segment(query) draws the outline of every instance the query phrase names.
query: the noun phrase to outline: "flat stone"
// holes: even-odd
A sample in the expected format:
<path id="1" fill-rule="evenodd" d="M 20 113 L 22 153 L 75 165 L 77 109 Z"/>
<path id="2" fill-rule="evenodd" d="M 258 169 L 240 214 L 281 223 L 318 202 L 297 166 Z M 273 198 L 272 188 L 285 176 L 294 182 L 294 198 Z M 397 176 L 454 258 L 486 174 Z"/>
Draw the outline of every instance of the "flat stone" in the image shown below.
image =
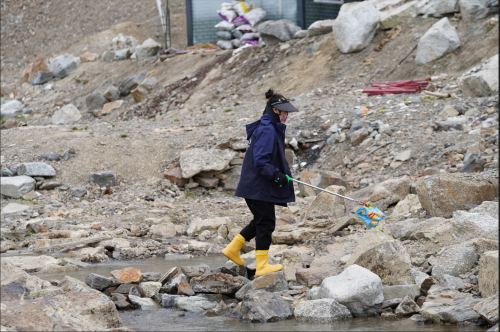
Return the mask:
<path id="1" fill-rule="evenodd" d="M 202 149 L 193 149 L 189 150 L 185 150 L 180 153 L 180 165 L 182 172 L 182 176 L 185 178 L 189 178 L 203 171 L 222 171 L 228 168 L 229 164 L 235 153 L 231 150 L 220 150 L 216 149 L 212 150 Z"/>
<path id="2" fill-rule="evenodd" d="M 86 194 L 87 196 L 87 189 L 82 187 L 78 187 L 76 188 L 72 188 L 70 192 L 70 195 L 74 197 L 78 197 L 80 198 L 85 196 Z"/>
<path id="3" fill-rule="evenodd" d="M 14 203 L 10 203 L 6 205 L 1 209 L 1 214 L 12 214 L 29 210 L 30 208 L 29 206 L 22 204 Z"/>
<path id="4" fill-rule="evenodd" d="M 332 27 L 335 21 L 336 20 L 318 20 L 311 24 L 307 30 L 307 33 L 308 37 L 311 37 L 319 35 L 327 34 L 332 32 Z"/>
<path id="5" fill-rule="evenodd" d="M 101 114 L 104 115 L 110 112 L 115 109 L 117 109 L 121 107 L 123 103 L 123 100 L 117 100 L 115 101 L 106 103 L 102 106 L 102 110 Z"/>
<path id="6" fill-rule="evenodd" d="M 457 277 L 461 274 L 465 273 L 471 269 L 478 258 L 477 254 L 473 248 L 449 248 L 442 252 L 438 257 L 437 263 L 433 267 L 432 272 L 432 276 L 441 282 L 444 281 L 444 275 L 446 274 Z"/>
<path id="7" fill-rule="evenodd" d="M 388 286 L 384 286 L 382 290 L 383 291 L 384 301 L 388 301 L 397 298 L 402 299 L 407 296 L 414 300 L 416 298 L 420 295 L 420 287 L 415 284 L 411 285 L 400 285 Z"/>
<path id="8" fill-rule="evenodd" d="M 413 150 L 409 149 L 399 153 L 394 156 L 394 160 L 403 161 L 403 162 L 408 160 L 412 158 L 414 155 L 415 154 Z"/>
<path id="9" fill-rule="evenodd" d="M 202 276 L 204 274 L 208 272 L 210 272 L 210 267 L 207 265 L 201 264 L 203 265 L 193 266 L 182 266 L 181 269 L 182 273 L 189 279 L 196 277 Z"/>
<path id="10" fill-rule="evenodd" d="M 180 167 L 175 167 L 164 173 L 164 179 L 166 179 L 170 181 L 174 184 L 180 187 L 183 187 L 188 183 L 189 179 L 187 178 L 183 178 L 182 173 L 182 171 Z"/>
<path id="11" fill-rule="evenodd" d="M 35 189 L 35 185 L 36 181 L 32 178 L 25 175 L 20 176 L 6 177 L 2 177 L 2 180 L 0 182 L 0 193 L 6 196 L 15 198 L 19 198 Z"/>
<path id="12" fill-rule="evenodd" d="M 140 270 L 136 268 L 131 267 L 121 270 L 115 270 L 110 272 L 111 276 L 117 280 L 118 282 L 122 284 L 127 283 L 139 283 L 143 280 L 143 276 Z"/>
<path id="13" fill-rule="evenodd" d="M 246 283 L 239 277 L 235 277 L 231 275 L 223 273 L 210 273 L 212 274 L 207 274 L 197 277 L 195 277 L 190 280 L 190 284 L 194 292 L 201 293 L 209 293 L 224 294 L 228 295 L 235 294 Z"/>
<path id="14" fill-rule="evenodd" d="M 216 306 L 218 302 L 209 301 L 203 297 L 197 296 L 191 296 L 189 297 L 179 296 L 174 299 L 175 307 L 186 311 L 195 312 L 202 312 L 206 310 L 210 309 Z"/>
<path id="15" fill-rule="evenodd" d="M 50 153 L 48 154 L 43 154 L 39 157 L 43 160 L 52 161 L 59 161 L 61 157 L 61 155 L 57 153 Z"/>

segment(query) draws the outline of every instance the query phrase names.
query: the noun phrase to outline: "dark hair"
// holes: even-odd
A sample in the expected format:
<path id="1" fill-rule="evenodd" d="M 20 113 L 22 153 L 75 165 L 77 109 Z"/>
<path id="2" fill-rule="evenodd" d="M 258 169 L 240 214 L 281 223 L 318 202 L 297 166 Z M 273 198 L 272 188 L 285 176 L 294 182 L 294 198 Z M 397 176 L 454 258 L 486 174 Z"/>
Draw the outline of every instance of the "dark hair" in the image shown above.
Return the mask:
<path id="1" fill-rule="evenodd" d="M 265 96 L 269 103 L 270 102 L 274 102 L 279 100 L 280 99 L 284 98 L 284 96 L 280 94 L 278 94 L 272 89 L 274 88 L 270 88 L 265 94 Z"/>

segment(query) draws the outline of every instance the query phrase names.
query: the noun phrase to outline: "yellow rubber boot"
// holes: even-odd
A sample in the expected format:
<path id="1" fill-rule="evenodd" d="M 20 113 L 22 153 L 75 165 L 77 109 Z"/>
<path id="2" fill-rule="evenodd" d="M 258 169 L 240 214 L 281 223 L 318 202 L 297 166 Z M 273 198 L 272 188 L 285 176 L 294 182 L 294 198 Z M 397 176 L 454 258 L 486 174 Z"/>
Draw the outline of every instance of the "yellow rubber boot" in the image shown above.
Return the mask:
<path id="1" fill-rule="evenodd" d="M 244 264 L 244 260 L 240 257 L 239 253 L 241 249 L 246 242 L 246 241 L 241 234 L 238 234 L 225 249 L 222 250 L 222 253 L 229 259 L 240 266 Z"/>
<path id="2" fill-rule="evenodd" d="M 268 250 L 257 250 L 256 253 L 256 271 L 255 275 L 258 276 L 262 276 L 269 273 L 276 272 L 282 270 L 283 266 L 281 264 L 271 265 L 268 264 Z"/>

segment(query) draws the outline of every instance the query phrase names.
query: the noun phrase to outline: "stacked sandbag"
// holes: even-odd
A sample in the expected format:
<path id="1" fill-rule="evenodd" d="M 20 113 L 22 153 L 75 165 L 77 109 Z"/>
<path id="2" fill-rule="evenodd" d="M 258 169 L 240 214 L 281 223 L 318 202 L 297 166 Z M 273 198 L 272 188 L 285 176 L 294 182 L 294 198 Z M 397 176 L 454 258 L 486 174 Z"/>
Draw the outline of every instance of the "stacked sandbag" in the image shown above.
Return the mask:
<path id="1" fill-rule="evenodd" d="M 253 3 L 241 1 L 234 1 L 231 3 L 223 3 L 218 13 L 223 20 L 214 26 L 220 30 L 216 34 L 218 38 L 217 46 L 222 49 L 230 49 L 237 48 L 245 44 L 251 44 L 256 45 L 263 42 L 259 40 L 258 25 L 266 18 L 267 14 L 263 9 L 258 7 Z"/>

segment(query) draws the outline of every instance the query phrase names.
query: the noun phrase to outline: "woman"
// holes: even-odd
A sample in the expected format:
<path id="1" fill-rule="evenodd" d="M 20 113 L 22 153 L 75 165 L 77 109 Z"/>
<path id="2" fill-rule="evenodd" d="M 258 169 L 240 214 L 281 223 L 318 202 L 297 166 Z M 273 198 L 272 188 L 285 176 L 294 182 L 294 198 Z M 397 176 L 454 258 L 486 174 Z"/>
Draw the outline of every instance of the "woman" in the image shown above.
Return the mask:
<path id="1" fill-rule="evenodd" d="M 275 228 L 275 205 L 286 206 L 288 202 L 294 202 L 295 198 L 291 174 L 285 155 L 284 143 L 285 139 L 285 123 L 289 112 L 294 112 L 298 111 L 286 98 L 270 89 L 265 94 L 268 100 L 262 117 L 257 121 L 246 126 L 248 144 L 241 172 L 241 177 L 235 195 L 244 198 L 254 218 L 232 241 L 222 252 L 228 258 L 239 265 L 244 265 L 244 260 L 240 257 L 239 252 L 243 245 L 255 237 L 256 241 L 256 277 L 281 270 L 282 264 L 268 265 L 268 253 L 272 240 L 272 233 Z"/>

